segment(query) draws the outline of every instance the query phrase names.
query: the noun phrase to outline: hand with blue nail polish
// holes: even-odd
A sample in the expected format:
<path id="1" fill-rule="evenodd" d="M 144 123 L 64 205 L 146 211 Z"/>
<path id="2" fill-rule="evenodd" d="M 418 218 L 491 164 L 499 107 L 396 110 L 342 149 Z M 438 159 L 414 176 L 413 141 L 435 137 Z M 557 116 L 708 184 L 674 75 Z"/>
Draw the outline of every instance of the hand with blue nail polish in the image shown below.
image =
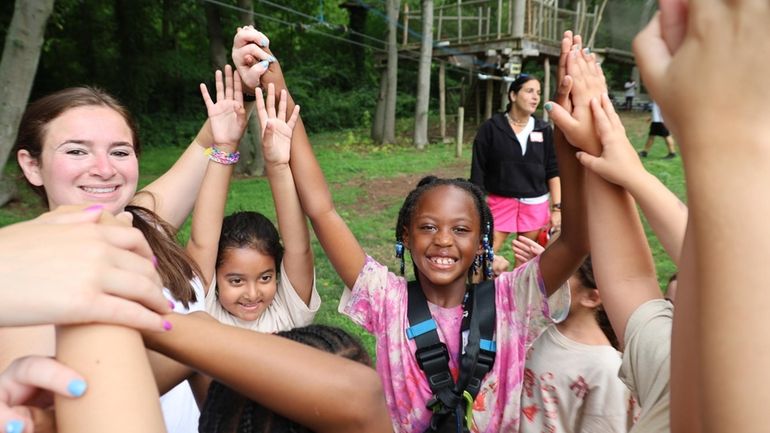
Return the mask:
<path id="1" fill-rule="evenodd" d="M 36 408 L 46 408 L 51 406 L 53 393 L 72 398 L 82 397 L 87 391 L 87 385 L 84 379 L 73 370 L 51 358 L 39 356 L 29 356 L 15 360 L 5 371 L 0 373 L 0 428 L 3 433 L 22 433 L 31 431 L 35 426 L 30 412 Z"/>
<path id="2" fill-rule="evenodd" d="M 260 80 L 263 74 L 267 71 L 270 64 L 276 62 L 276 58 L 272 56 L 268 48 L 270 43 L 268 38 L 262 33 L 258 31 L 252 26 L 247 26 L 238 29 L 233 41 L 232 56 L 233 63 L 240 76 L 244 86 L 244 91 L 252 95 L 255 88 L 260 86 Z"/>

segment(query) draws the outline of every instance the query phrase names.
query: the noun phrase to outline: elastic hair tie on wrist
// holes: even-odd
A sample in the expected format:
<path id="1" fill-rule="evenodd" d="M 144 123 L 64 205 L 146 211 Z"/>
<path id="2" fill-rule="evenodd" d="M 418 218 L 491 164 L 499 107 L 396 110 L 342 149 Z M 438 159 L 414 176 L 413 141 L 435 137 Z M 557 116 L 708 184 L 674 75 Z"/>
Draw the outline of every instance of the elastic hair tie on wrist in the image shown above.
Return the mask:
<path id="1" fill-rule="evenodd" d="M 213 146 L 204 149 L 204 154 L 208 155 L 209 159 L 215 162 L 225 165 L 232 165 L 237 163 L 241 154 L 237 151 L 230 153 L 225 152 L 220 150 Z"/>

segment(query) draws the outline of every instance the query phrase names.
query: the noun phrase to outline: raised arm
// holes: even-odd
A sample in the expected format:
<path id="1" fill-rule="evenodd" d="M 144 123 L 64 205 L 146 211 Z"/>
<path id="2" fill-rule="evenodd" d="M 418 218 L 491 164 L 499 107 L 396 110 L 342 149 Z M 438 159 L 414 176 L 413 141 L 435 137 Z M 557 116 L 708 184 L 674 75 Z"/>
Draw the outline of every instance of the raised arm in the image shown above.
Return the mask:
<path id="1" fill-rule="evenodd" d="M 657 177 L 646 171 L 630 141 L 627 138 L 602 142 L 602 152 L 600 156 L 594 156 L 584 152 L 579 154 L 579 160 L 586 168 L 600 176 L 607 181 L 620 186 L 630 193 L 644 213 L 652 229 L 675 264 L 679 266 L 680 259 L 687 222 L 688 213 L 687 206 L 678 199 Z"/>
<path id="2" fill-rule="evenodd" d="M 586 174 L 588 225 L 592 256 L 597 285 L 602 288 L 602 300 L 615 332 L 622 346 L 625 335 L 625 330 L 629 317 L 640 305 L 649 300 L 662 297 L 656 279 L 651 254 L 633 199 L 623 188 L 609 183 L 590 171 Z M 558 106 L 553 106 L 552 117 L 557 126 L 563 130 L 571 143 L 587 152 L 600 153 L 601 142 L 626 140 L 624 129 L 607 95 L 603 76 L 593 57 L 582 51 L 573 50 L 568 60 L 568 72 L 574 81 L 572 114 Z"/>
<path id="3" fill-rule="evenodd" d="M 207 120 L 191 143 L 171 168 L 157 179 L 139 191 L 131 203 L 152 210 L 175 228 L 179 228 L 190 214 L 193 208 L 205 175 L 209 160 L 206 149 L 216 144 L 212 130 L 210 120 Z M 244 106 L 247 113 L 252 108 L 252 104 L 248 103 Z M 260 68 L 264 71 L 264 65 Z M 260 72 L 255 69 L 254 73 Z"/>
<path id="4" fill-rule="evenodd" d="M 213 145 L 218 153 L 212 155 L 215 161 L 210 162 L 206 170 L 203 185 L 200 189 L 193 213 L 190 238 L 186 247 L 188 252 L 198 265 L 204 277 L 203 287 L 207 292 L 214 274 L 219 241 L 229 185 L 236 160 L 226 157 L 237 152 L 237 148 L 246 126 L 247 114 L 243 105 L 243 95 L 238 71 L 233 74 L 232 68 L 226 64 L 224 81 L 221 70 L 216 72 L 216 104 L 212 101 L 205 84 L 201 84 L 201 93 L 207 108 L 213 136 Z"/>
<path id="5" fill-rule="evenodd" d="M 213 142 L 209 121 L 206 121 L 197 135 L 184 152 L 169 170 L 137 193 L 130 204 L 144 207 L 153 211 L 175 228 L 179 228 L 191 212 L 208 164 L 208 157 L 204 153 L 205 148 L 210 146 Z"/>
<path id="6" fill-rule="evenodd" d="M 392 428 L 380 382 L 374 370 L 359 363 L 312 348 L 274 335 L 264 334 L 220 324 L 207 316 L 196 313 L 189 315 L 172 315 L 167 317 L 174 329 L 166 335 L 145 333 L 145 341 L 152 348 L 192 366 L 264 406 L 317 432 L 391 432 Z M 260 367 L 244 369 L 247 364 Z"/>
<path id="7" fill-rule="evenodd" d="M 302 121 L 301 116 L 293 131 L 290 159 L 290 165 L 301 204 L 306 214 L 310 219 L 316 234 L 330 261 L 348 288 L 353 286 L 365 262 L 365 254 L 354 235 L 335 209 L 331 194 L 318 162 L 314 154 Z M 259 67 L 259 64 L 253 65 L 247 59 L 260 58 L 267 51 L 266 47 L 260 48 L 257 44 L 264 36 L 252 28 L 248 27 L 239 30 L 235 37 L 233 52 L 233 62 L 243 77 L 247 77 L 251 68 Z M 277 93 L 287 88 L 279 62 L 273 61 L 262 79 L 262 87 L 272 83 Z M 293 111 L 295 104 L 287 90 L 287 112 Z"/>
<path id="8" fill-rule="evenodd" d="M 310 304 L 314 274 L 313 255 L 311 250 L 308 226 L 297 193 L 289 164 L 292 132 L 296 125 L 299 115 L 299 106 L 295 105 L 290 117 L 287 119 L 286 105 L 287 91 L 281 90 L 277 113 L 275 103 L 275 88 L 271 83 L 268 88 L 266 105 L 260 89 L 257 89 L 257 111 L 263 130 L 263 155 L 266 165 L 266 170 L 275 205 L 279 231 L 284 245 L 283 266 L 289 280 L 300 297 L 306 304 Z"/>
<path id="9" fill-rule="evenodd" d="M 548 246 L 542 254 L 540 260 L 541 270 L 547 294 L 551 294 L 563 284 L 578 268 L 585 258 L 589 250 L 588 237 L 586 226 L 586 208 L 584 193 L 584 170 L 574 157 L 575 149 L 569 144 L 560 130 L 556 129 L 554 133 L 554 143 L 562 186 L 562 220 L 561 231 L 558 239 Z M 568 105 L 570 90 L 573 83 L 570 78 L 565 78 L 559 84 L 556 101 Z M 570 33 L 565 33 L 562 43 L 562 56 L 569 56 L 571 43 L 580 41 L 572 38 Z M 547 109 L 554 104 L 549 102 Z"/>
<path id="10" fill-rule="evenodd" d="M 763 199 L 770 176 L 770 155 L 768 122 L 770 91 L 765 79 L 770 71 L 770 47 L 760 42 L 770 37 L 770 6 L 764 1 L 703 1 L 690 3 L 679 16 L 663 9 L 633 43 L 645 83 L 656 100 L 681 147 L 688 188 L 689 222 L 682 259 L 672 355 L 672 407 L 683 394 L 676 381 L 678 367 L 700 361 L 702 371 L 696 379 L 698 403 L 697 414 L 710 431 L 762 431 L 768 423 L 768 414 L 762 402 L 770 398 L 770 388 L 755 385 L 770 380 L 766 366 L 769 358 L 766 313 L 770 296 L 764 288 L 770 275 L 767 264 L 770 228 L 766 222 L 770 201 Z M 730 83 L 742 96 L 740 103 L 733 102 L 725 92 L 709 92 L 709 89 L 724 89 L 724 83 Z M 678 348 L 686 344 L 686 336 L 699 342 L 695 351 L 677 353 Z M 670 44 L 670 28 L 679 29 L 684 38 L 681 45 Z M 691 321 L 695 323 L 692 335 L 683 335 L 677 331 Z M 736 231 L 736 215 L 740 215 L 740 225 L 749 229 L 745 234 Z M 687 431 L 676 423 L 677 411 L 671 413 L 675 431 Z M 686 318 L 681 315 L 683 308 L 691 308 L 695 313 Z M 730 59 L 730 68 L 718 67 L 723 59 Z M 705 27 L 710 27 L 708 38 L 701 39 Z"/>

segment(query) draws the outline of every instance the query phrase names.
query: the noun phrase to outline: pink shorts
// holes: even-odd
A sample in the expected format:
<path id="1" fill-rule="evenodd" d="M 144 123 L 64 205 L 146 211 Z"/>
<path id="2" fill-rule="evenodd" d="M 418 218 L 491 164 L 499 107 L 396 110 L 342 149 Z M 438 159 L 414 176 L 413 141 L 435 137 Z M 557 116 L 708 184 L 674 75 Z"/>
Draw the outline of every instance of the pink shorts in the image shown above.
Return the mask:
<path id="1" fill-rule="evenodd" d="M 499 232 L 512 233 L 520 233 L 538 230 L 548 225 L 550 218 L 549 203 L 548 201 L 538 204 L 531 205 L 521 203 L 518 199 L 493 195 L 489 193 L 487 200 L 489 206 L 494 220 L 494 230 Z"/>

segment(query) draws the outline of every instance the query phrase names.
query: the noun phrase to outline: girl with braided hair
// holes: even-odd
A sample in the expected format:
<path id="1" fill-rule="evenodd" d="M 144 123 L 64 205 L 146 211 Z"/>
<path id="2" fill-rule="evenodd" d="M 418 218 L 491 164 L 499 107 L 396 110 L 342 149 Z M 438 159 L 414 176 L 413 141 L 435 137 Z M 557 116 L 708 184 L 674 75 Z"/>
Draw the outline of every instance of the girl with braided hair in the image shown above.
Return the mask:
<path id="1" fill-rule="evenodd" d="M 205 403 L 202 408 L 199 429 L 199 433 L 251 433 L 264 432 L 309 433 L 313 431 L 299 423 L 278 414 L 266 407 L 244 396 L 221 382 L 215 381 L 210 385 Z M 371 367 L 371 360 L 367 352 L 356 338 L 339 328 L 317 324 L 276 333 L 279 336 Z"/>
<path id="2" fill-rule="evenodd" d="M 433 412 L 427 407 L 432 391 L 414 356 L 415 344 L 404 334 L 409 325 L 407 314 L 407 280 L 367 255 L 350 229 L 336 211 L 330 192 L 300 119 L 296 125 L 291 143 L 290 165 L 301 203 L 327 256 L 347 287 L 340 302 L 340 310 L 376 336 L 377 370 L 382 380 L 394 428 L 399 432 L 424 432 L 429 426 Z M 495 281 L 496 334 L 497 356 L 491 371 L 484 378 L 469 415 L 473 432 L 518 431 L 520 398 L 526 349 L 549 323 L 563 319 L 569 305 L 569 291 L 564 284 L 579 266 L 588 252 L 582 193 L 582 170 L 563 136 L 557 135 L 558 160 L 565 185 L 562 205 L 565 223 L 560 237 L 539 258 L 512 272 L 501 274 Z M 428 302 L 440 338 L 448 347 L 450 372 L 458 373 L 461 353 L 460 329 L 463 313 L 462 303 L 469 288 L 469 276 L 478 273 L 480 278 L 489 278 L 493 222 L 481 191 L 468 181 L 428 177 L 406 197 L 396 225 L 396 253 L 402 261 L 406 250 L 410 253 L 416 279 Z M 252 87 L 250 69 L 257 66 L 251 59 L 270 51 L 257 45 L 262 34 L 247 26 L 235 36 L 233 60 L 248 88 Z M 278 92 L 286 87 L 279 62 L 273 62 L 261 79 L 262 85 L 274 84 Z M 290 97 L 287 112 L 294 108 Z M 567 86 L 560 89 L 566 99 Z"/>

